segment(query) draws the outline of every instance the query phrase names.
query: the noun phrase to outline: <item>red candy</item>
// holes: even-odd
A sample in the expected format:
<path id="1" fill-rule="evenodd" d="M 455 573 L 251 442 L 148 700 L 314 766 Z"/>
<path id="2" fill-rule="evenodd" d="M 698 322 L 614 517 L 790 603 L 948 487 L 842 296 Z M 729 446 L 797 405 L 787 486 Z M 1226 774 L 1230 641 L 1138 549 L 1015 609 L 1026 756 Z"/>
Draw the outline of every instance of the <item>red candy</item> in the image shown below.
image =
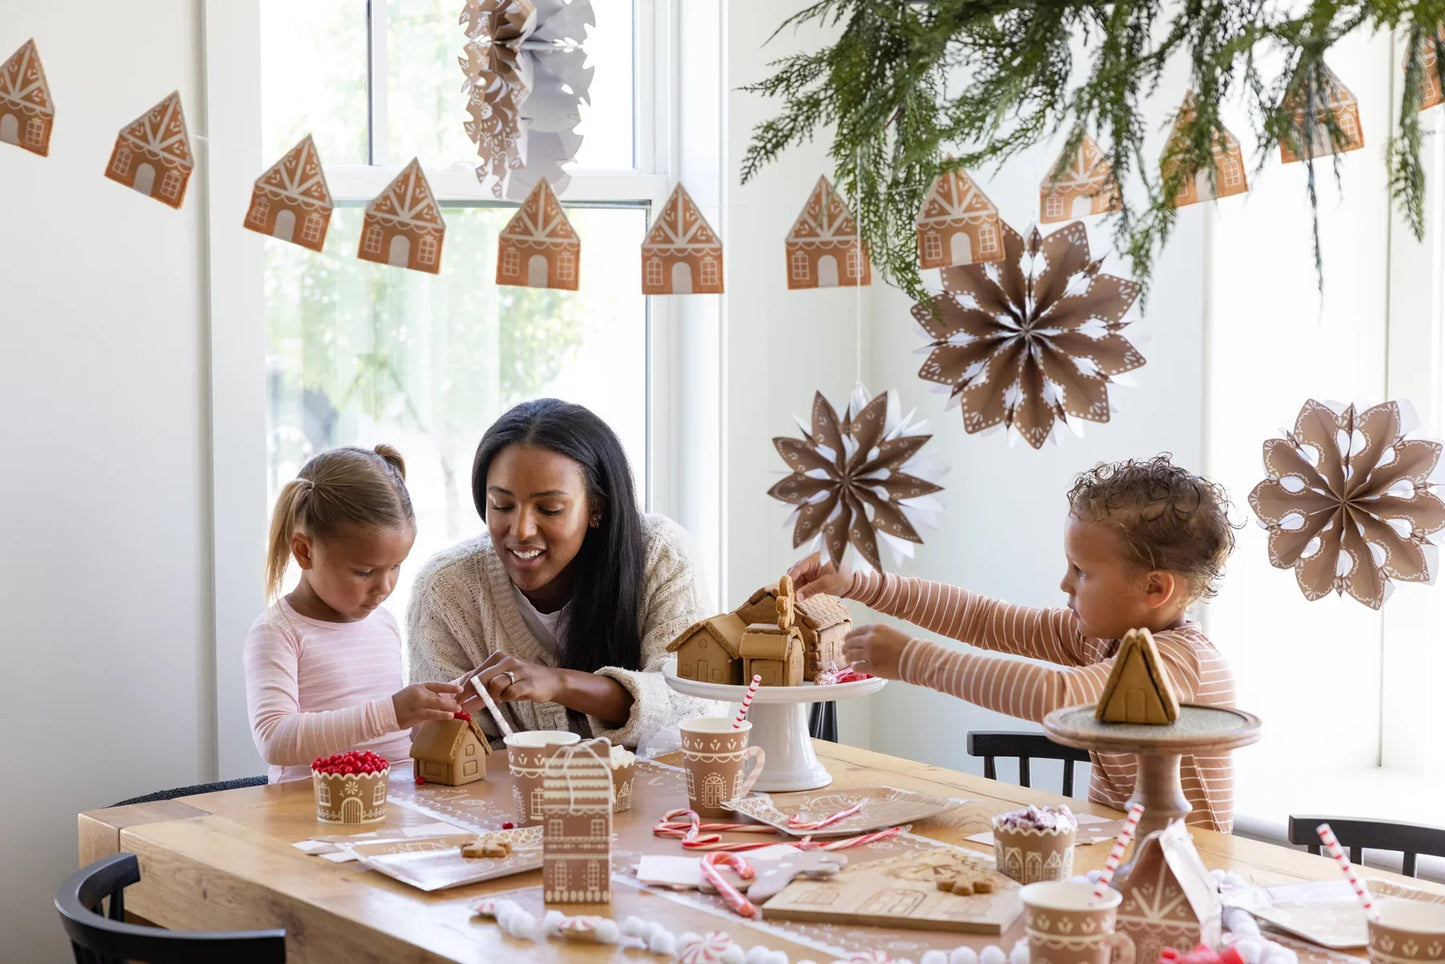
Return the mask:
<path id="1" fill-rule="evenodd" d="M 418 786 L 424 785 L 426 782 L 425 778 L 420 776 L 416 776 L 414 780 L 415 784 Z"/>
<path id="2" fill-rule="evenodd" d="M 458 719 L 470 722 L 471 718 L 470 714 L 464 711 L 461 711 L 454 713 L 454 719 Z"/>
<path id="3" fill-rule="evenodd" d="M 333 775 L 365 775 L 386 772 L 390 766 L 386 759 L 370 751 L 352 751 L 313 759 L 311 766 L 313 771 Z"/>
<path id="4" fill-rule="evenodd" d="M 1217 952 L 1201 942 L 1191 951 L 1183 954 L 1171 947 L 1164 948 L 1159 957 L 1159 964 L 1243 964 L 1242 958 L 1234 947 L 1227 947 L 1221 952 Z"/>
<path id="5" fill-rule="evenodd" d="M 514 823 L 510 821 L 506 821 L 501 825 L 501 829 L 505 830 L 509 830 L 514 828 Z"/>

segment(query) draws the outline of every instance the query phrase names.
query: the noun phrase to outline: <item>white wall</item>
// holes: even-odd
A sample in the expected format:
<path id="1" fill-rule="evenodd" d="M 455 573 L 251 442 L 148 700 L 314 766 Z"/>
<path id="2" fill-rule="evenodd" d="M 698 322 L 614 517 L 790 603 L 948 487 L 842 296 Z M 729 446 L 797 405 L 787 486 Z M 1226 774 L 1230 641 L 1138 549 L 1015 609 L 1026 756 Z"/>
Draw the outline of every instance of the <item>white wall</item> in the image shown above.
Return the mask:
<path id="1" fill-rule="evenodd" d="M 210 621 L 209 481 L 203 252 L 204 163 L 191 180 L 186 206 L 178 212 L 102 177 L 117 131 L 178 86 L 192 132 L 203 131 L 198 6 L 183 0 L 87 5 L 82 26 L 72 5 L 0 0 L 0 58 L 34 36 L 59 110 L 47 159 L 0 144 L 0 266 L 5 352 L 0 357 L 0 448 L 5 454 L 0 480 L 0 604 L 6 615 L 0 693 L 0 724 L 13 746 L 5 820 L 0 823 L 0 957 L 25 962 L 70 959 L 51 900 L 58 881 L 76 866 L 76 813 L 130 796 L 207 779 L 215 769 Z"/>

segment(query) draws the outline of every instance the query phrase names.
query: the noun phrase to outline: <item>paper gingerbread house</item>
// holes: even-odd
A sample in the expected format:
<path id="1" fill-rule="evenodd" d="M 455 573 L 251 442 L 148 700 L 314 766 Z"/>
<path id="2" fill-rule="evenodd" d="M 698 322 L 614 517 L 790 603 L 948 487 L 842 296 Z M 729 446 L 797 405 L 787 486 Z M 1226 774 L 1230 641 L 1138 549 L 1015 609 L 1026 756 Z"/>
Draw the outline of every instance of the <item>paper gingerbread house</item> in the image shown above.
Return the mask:
<path id="1" fill-rule="evenodd" d="M 871 267 L 853 217 L 843 199 L 826 177 L 821 176 L 785 240 L 789 289 L 870 285 Z"/>
<path id="2" fill-rule="evenodd" d="M 612 804 L 613 780 L 609 761 L 611 745 L 605 737 L 556 748 L 543 765 L 543 870 L 544 900 L 548 902 L 601 903 L 610 902 Z"/>
<path id="3" fill-rule="evenodd" d="M 545 178 L 541 178 L 499 235 L 496 284 L 578 291 L 580 240 Z"/>
<path id="4" fill-rule="evenodd" d="M 677 654 L 677 674 L 678 678 L 731 685 L 743 684 L 740 644 L 748 625 L 734 613 L 724 613 L 692 624 L 668 645 L 668 651 Z"/>
<path id="5" fill-rule="evenodd" d="M 1239 141 L 1228 130 L 1221 128 L 1211 149 L 1212 168 L 1201 168 L 1185 180 L 1172 200 L 1173 206 L 1177 207 L 1244 193 L 1248 190 L 1242 151 Z M 1192 91 L 1187 91 L 1160 161 L 1161 173 L 1166 179 L 1179 166 L 1178 158 L 1186 143 L 1181 127 L 1195 117 L 1195 96 Z"/>
<path id="6" fill-rule="evenodd" d="M 1434 37 L 1426 37 L 1421 40 L 1423 67 L 1421 111 L 1445 103 L 1445 92 L 1442 88 L 1439 54 L 1437 45 L 1445 45 L 1445 25 L 1442 26 Z"/>
<path id="7" fill-rule="evenodd" d="M 420 724 L 409 753 L 414 762 L 414 777 L 429 783 L 453 786 L 465 785 L 486 778 L 487 757 L 492 752 L 486 735 L 475 721 L 466 716 L 447 720 L 431 720 Z"/>
<path id="8" fill-rule="evenodd" d="M 744 636 L 754 628 L 776 627 L 779 586 L 767 586 L 758 590 L 733 612 L 720 614 L 692 624 L 669 644 L 668 651 L 677 654 L 677 674 L 680 678 L 742 686 L 750 680 L 752 673 L 745 671 L 742 643 Z M 802 645 L 802 679 L 812 679 L 831 663 L 842 666 L 841 642 L 851 628 L 851 617 L 837 597 L 820 594 L 794 603 L 795 628 Z M 782 657 L 757 657 L 792 659 L 784 646 Z"/>
<path id="9" fill-rule="evenodd" d="M 322 250 L 334 205 L 312 137 L 309 133 L 281 159 L 256 180 L 244 225 L 248 229 L 294 243 L 318 252 Z"/>
<path id="10" fill-rule="evenodd" d="M 1046 224 L 1119 210 L 1118 188 L 1111 164 L 1092 137 L 1085 134 L 1075 151 L 1060 153 L 1048 176 L 1041 182 L 1041 221 Z"/>
<path id="11" fill-rule="evenodd" d="M 1126 633 L 1115 656 L 1114 666 L 1096 706 L 1096 719 L 1103 722 L 1162 725 L 1172 723 L 1179 718 L 1179 704 L 1168 671 L 1162 664 L 1150 631 L 1140 628 Z"/>
<path id="12" fill-rule="evenodd" d="M 805 679 L 814 679 L 820 671 L 831 665 L 843 666 L 842 641 L 851 629 L 851 617 L 839 598 L 831 595 L 820 594 L 795 602 L 796 624 L 803 642 Z M 735 612 L 745 624 L 764 623 L 774 616 L 778 587 L 764 587 L 756 592 Z"/>
<path id="13" fill-rule="evenodd" d="M 368 204 L 365 212 L 358 258 L 365 260 L 439 274 L 441 251 L 445 233 L 445 223 L 418 160 L 413 158 L 384 191 Z"/>
<path id="14" fill-rule="evenodd" d="M 641 246 L 642 292 L 648 295 L 699 293 L 723 294 L 722 244 L 680 182 L 669 197 Z"/>
<path id="15" fill-rule="evenodd" d="M 1136 847 L 1133 870 L 1118 888 L 1123 897 L 1117 913 L 1116 928 L 1134 941 L 1137 961 L 1158 961 L 1163 947 L 1190 948 L 1201 942 L 1213 947 L 1218 944 L 1221 934 L 1221 903 L 1216 885 L 1202 861 L 1183 822 L 1177 820 L 1164 830 L 1150 834 Z"/>
<path id="16" fill-rule="evenodd" d="M 116 140 L 106 173 L 107 177 L 179 210 L 195 163 L 178 91 L 174 91 L 148 112 L 122 129 Z"/>
<path id="17" fill-rule="evenodd" d="M 1283 137 L 1280 144 L 1282 163 L 1289 163 L 1336 153 L 1337 149 L 1328 125 L 1328 118 L 1333 117 L 1343 139 L 1337 151 L 1341 153 L 1364 148 L 1364 142 L 1357 98 L 1325 64 L 1321 64 L 1316 84 L 1308 85 L 1304 76 L 1296 78 L 1285 98 L 1284 106 L 1290 117 L 1290 129 L 1301 153 L 1296 151 Z M 1313 86 L 1313 98 L 1309 95 Z"/>
<path id="18" fill-rule="evenodd" d="M 997 207 L 977 186 L 968 174 L 959 168 L 938 174 L 927 194 L 915 222 L 921 268 L 930 268 L 1000 261 L 1005 257 L 1002 224 Z"/>
<path id="19" fill-rule="evenodd" d="M 31 39 L 26 41 L 10 58 L 0 65 L 0 140 L 43 156 L 48 155 L 48 147 L 54 120 L 54 105 L 35 42 Z"/>

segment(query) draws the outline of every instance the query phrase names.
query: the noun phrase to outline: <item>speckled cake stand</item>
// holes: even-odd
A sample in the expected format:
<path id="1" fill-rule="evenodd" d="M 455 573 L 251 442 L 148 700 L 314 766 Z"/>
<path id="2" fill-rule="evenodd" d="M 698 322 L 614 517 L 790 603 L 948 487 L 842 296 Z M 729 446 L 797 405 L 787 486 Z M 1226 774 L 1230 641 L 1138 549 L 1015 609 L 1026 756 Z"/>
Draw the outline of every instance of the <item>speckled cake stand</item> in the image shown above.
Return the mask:
<path id="1" fill-rule="evenodd" d="M 755 785 L 756 790 L 773 792 L 809 790 L 827 786 L 833 779 L 816 757 L 808 730 L 807 707 L 813 702 L 841 700 L 865 696 L 880 690 L 887 681 L 877 677 L 853 682 L 819 686 L 809 684 L 788 687 L 760 686 L 753 699 L 747 717 L 753 723 L 749 744 L 762 747 L 766 755 L 763 771 Z M 733 714 L 747 690 L 746 686 L 709 683 L 679 678 L 670 665 L 663 672 L 669 687 L 685 695 L 734 703 Z"/>
<path id="2" fill-rule="evenodd" d="M 1258 716 L 1240 710 L 1182 704 L 1178 721 L 1164 726 L 1096 722 L 1094 704 L 1065 707 L 1048 714 L 1042 725 L 1050 740 L 1064 745 L 1105 753 L 1136 753 L 1138 763 L 1136 786 L 1129 803 L 1142 803 L 1145 809 L 1135 835 L 1136 842 L 1155 830 L 1163 829 L 1173 820 L 1185 817 L 1192 809 L 1182 791 L 1180 766 L 1182 754 L 1216 754 L 1254 743 L 1258 739 L 1261 725 Z"/>

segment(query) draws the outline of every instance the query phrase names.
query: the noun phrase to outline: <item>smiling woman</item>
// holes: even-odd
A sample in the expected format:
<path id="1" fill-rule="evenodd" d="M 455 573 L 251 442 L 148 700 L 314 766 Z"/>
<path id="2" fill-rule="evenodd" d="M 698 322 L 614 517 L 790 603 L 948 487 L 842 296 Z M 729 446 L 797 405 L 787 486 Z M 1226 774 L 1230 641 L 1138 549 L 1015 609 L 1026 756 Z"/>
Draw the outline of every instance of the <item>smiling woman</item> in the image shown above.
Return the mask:
<path id="1" fill-rule="evenodd" d="M 476 453 L 472 478 L 473 498 L 488 531 L 434 556 L 418 574 L 408 615 L 411 680 L 467 680 L 473 677 L 495 698 L 515 729 L 562 729 L 635 747 L 687 716 L 718 712 L 713 704 L 684 697 L 669 689 L 660 675 L 668 642 L 699 617 L 703 605 L 683 530 L 665 516 L 638 513 L 631 472 L 617 434 L 588 409 L 551 398 L 514 406 L 486 431 Z M 490 718 L 479 704 L 469 709 L 490 728 Z"/>

